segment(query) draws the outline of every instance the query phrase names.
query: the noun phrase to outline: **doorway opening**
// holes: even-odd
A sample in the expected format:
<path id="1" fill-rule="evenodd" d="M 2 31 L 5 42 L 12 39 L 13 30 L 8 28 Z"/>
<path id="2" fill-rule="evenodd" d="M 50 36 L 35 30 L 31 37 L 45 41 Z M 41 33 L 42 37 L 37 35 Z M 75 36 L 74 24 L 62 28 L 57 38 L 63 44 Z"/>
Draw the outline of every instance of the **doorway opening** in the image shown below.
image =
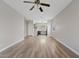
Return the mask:
<path id="1" fill-rule="evenodd" d="M 43 35 L 46 36 L 48 35 L 47 30 L 48 26 L 47 28 L 47 23 L 35 23 L 34 26 L 34 32 L 35 36 Z"/>

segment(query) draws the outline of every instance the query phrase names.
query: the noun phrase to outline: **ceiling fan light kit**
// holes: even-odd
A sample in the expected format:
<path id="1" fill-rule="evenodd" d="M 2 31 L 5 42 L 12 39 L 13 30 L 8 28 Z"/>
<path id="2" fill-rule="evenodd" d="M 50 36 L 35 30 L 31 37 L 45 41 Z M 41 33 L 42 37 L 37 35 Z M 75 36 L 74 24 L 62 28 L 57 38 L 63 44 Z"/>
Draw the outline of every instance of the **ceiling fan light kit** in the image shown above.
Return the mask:
<path id="1" fill-rule="evenodd" d="M 24 1 L 22 2 L 27 3 L 36 4 L 38 8 L 38 5 L 41 5 L 39 8 L 40 11 L 43 12 L 43 10 L 41 6 L 51 7 L 50 6 L 50 4 L 42 3 L 41 4 L 40 0 L 35 0 L 35 2 L 28 1 Z M 30 11 L 34 9 L 35 5 L 33 5 L 31 9 L 30 7 Z"/>

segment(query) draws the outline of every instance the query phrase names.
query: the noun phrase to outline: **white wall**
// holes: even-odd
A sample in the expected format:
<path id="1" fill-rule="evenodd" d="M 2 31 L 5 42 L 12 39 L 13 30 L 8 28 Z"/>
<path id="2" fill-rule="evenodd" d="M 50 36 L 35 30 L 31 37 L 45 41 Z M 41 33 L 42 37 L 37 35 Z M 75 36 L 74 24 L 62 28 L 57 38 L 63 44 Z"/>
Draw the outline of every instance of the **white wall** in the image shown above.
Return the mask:
<path id="1" fill-rule="evenodd" d="M 56 38 L 58 38 L 58 40 L 62 41 L 62 42 L 70 47 L 76 51 L 79 52 L 79 0 L 73 0 L 72 3 L 59 14 L 52 20 L 56 20 L 55 23 L 56 23 L 56 27 L 55 34 L 52 35 Z"/>
<path id="2" fill-rule="evenodd" d="M 17 12 L 9 6 L 6 4 L 1 0 L 0 1 L 0 50 L 10 45 L 11 44 L 12 44 L 20 40 L 23 40 L 24 38 L 24 17 Z"/>
<path id="3" fill-rule="evenodd" d="M 50 37 L 51 34 L 51 32 L 52 30 L 51 31 L 52 27 L 51 29 L 52 22 L 50 21 L 48 21 L 47 26 L 48 27 L 47 32 Z"/>
<path id="4" fill-rule="evenodd" d="M 28 35 L 34 35 L 34 28 L 33 21 L 28 21 Z"/>
<path id="5" fill-rule="evenodd" d="M 24 36 L 26 37 L 28 34 L 28 22 L 25 18 L 24 23 Z"/>

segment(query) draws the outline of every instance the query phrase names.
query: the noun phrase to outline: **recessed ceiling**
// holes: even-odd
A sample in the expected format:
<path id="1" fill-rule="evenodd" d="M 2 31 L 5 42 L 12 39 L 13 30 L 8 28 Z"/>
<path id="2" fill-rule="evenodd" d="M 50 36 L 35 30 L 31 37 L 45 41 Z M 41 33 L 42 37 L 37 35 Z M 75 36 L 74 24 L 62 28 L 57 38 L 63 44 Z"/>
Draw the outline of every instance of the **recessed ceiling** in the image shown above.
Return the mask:
<path id="1" fill-rule="evenodd" d="M 32 11 L 28 10 L 34 5 L 32 4 L 26 3 L 26 4 L 22 2 L 25 1 L 36 1 L 34 0 L 4 0 L 4 2 L 5 2 L 15 9 L 23 15 L 24 15 L 24 17 L 28 20 L 48 20 L 52 19 L 66 7 L 72 0 L 39 0 L 42 2 L 51 4 L 50 5 L 50 7 L 43 7 L 42 5 L 42 7 L 44 11 L 45 12 L 40 12 L 38 8 L 39 7 L 35 7 Z"/>

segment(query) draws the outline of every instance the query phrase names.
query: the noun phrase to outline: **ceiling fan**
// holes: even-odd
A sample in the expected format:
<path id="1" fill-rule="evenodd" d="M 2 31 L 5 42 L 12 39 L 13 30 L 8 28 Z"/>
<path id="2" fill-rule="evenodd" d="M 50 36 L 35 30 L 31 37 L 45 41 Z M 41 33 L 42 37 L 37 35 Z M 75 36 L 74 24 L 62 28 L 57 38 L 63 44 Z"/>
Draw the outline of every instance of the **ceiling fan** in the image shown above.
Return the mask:
<path id="1" fill-rule="evenodd" d="M 50 6 L 50 4 L 42 3 L 41 4 L 40 0 L 35 0 L 34 2 L 28 1 L 22 1 L 25 3 L 30 3 L 34 4 L 38 5 L 36 6 L 41 5 L 39 8 L 40 11 L 43 12 L 43 10 L 41 6 L 51 7 Z M 31 9 L 30 7 L 30 10 L 33 10 L 35 6 L 36 5 L 33 5 Z"/>

